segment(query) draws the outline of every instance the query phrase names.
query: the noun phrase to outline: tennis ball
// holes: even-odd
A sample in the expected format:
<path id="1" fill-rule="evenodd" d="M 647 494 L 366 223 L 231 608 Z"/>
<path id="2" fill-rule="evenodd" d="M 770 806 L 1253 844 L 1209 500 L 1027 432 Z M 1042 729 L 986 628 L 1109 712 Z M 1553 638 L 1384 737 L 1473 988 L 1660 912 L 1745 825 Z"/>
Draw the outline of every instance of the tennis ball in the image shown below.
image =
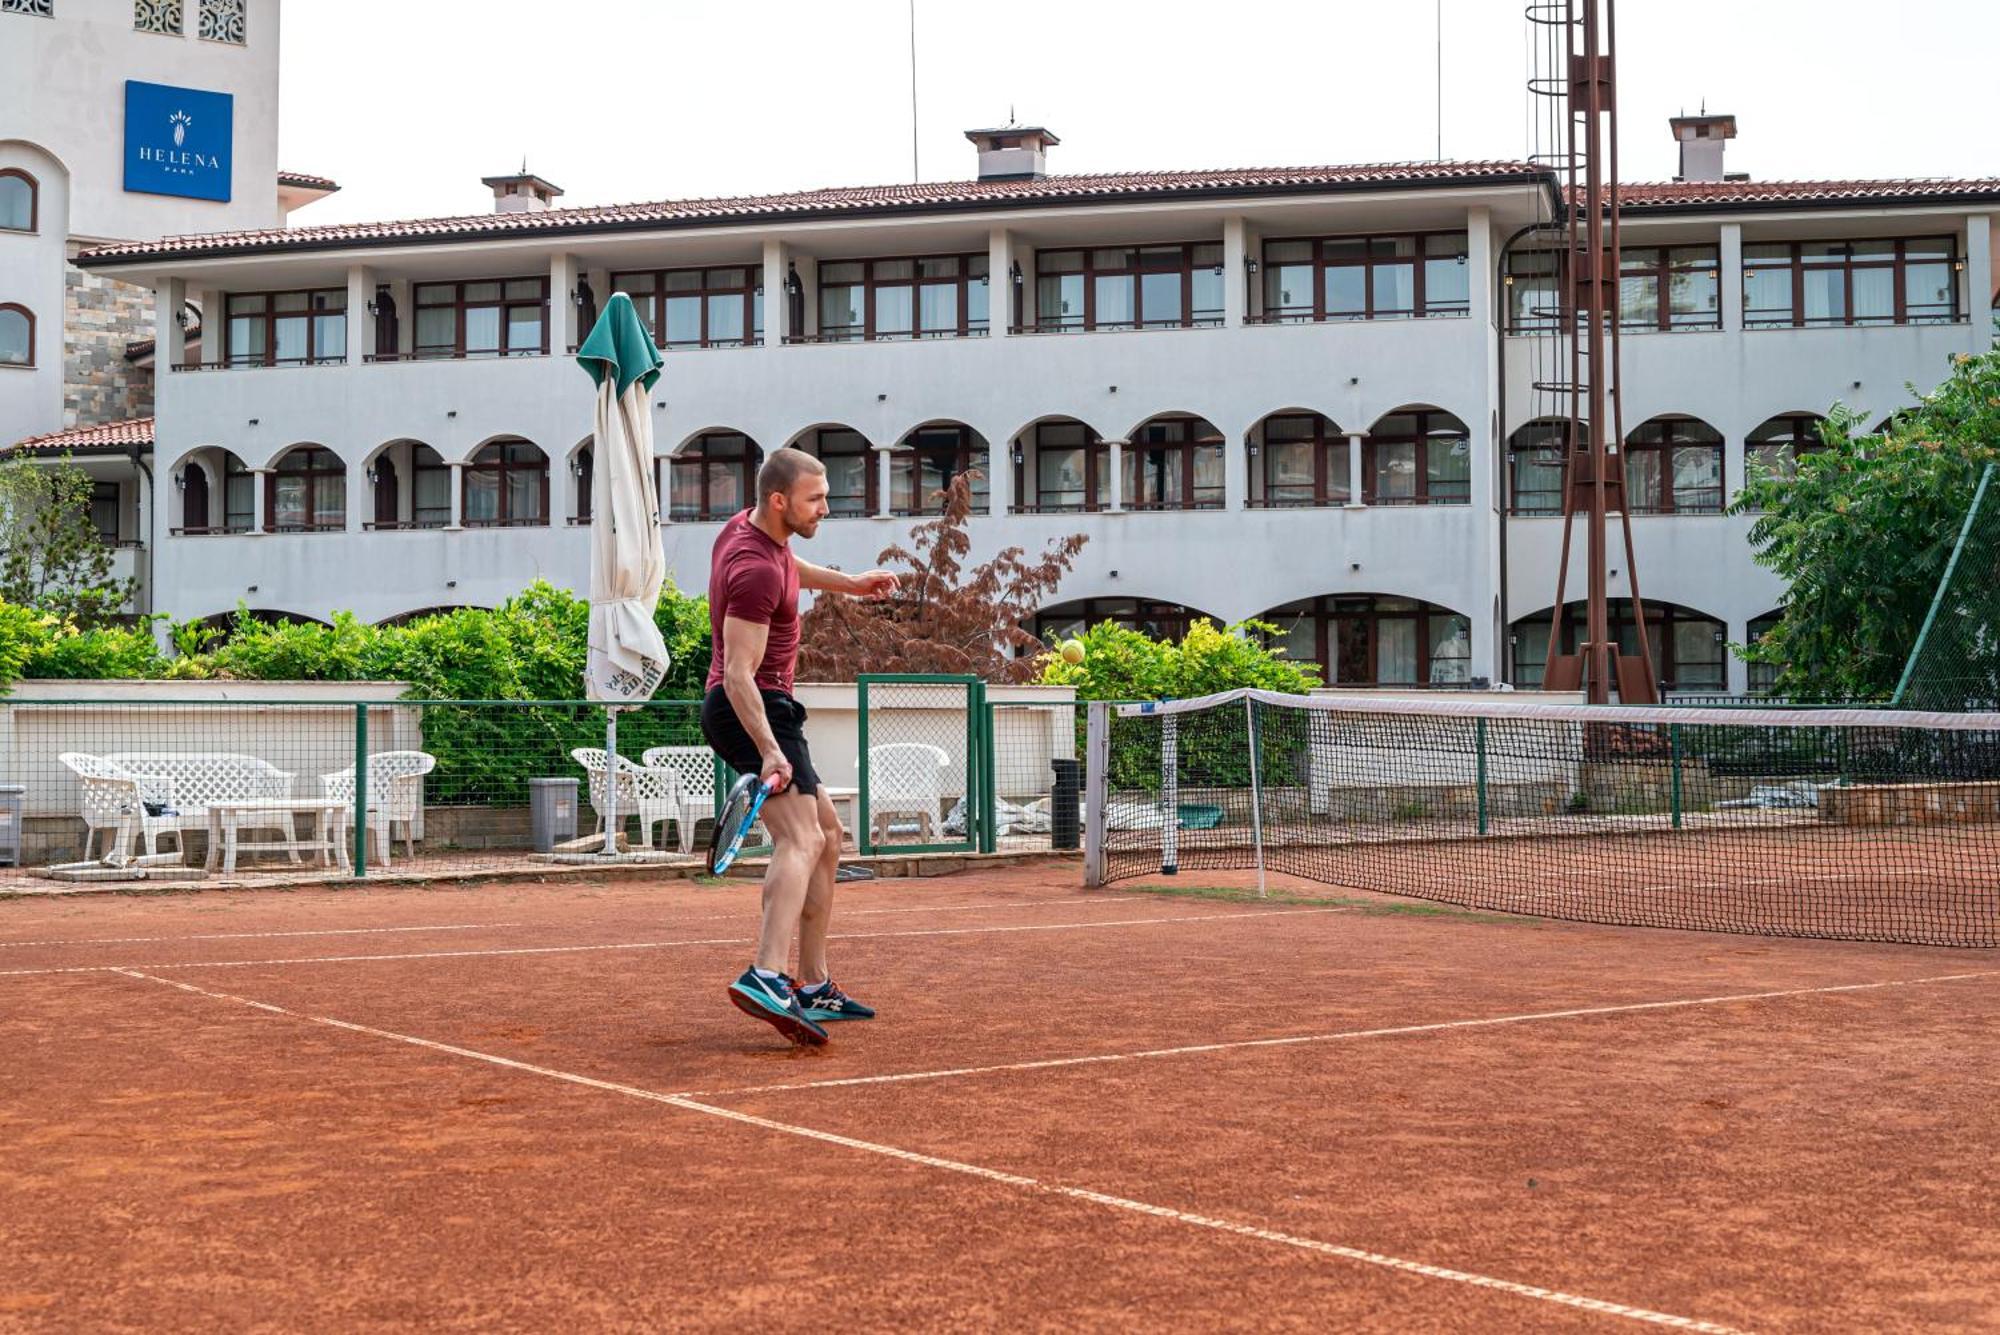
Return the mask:
<path id="1" fill-rule="evenodd" d="M 1061 647 L 1061 655 L 1065 662 L 1071 665 L 1077 665 L 1083 663 L 1085 656 L 1085 649 L 1083 644 L 1080 640 L 1073 638 L 1064 642 Z"/>

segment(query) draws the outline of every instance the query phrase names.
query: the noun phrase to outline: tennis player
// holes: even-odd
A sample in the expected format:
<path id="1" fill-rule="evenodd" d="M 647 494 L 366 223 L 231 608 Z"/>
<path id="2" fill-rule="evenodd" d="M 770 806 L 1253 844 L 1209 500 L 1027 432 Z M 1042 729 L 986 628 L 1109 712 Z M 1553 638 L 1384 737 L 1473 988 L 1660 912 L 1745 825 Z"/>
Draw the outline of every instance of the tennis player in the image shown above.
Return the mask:
<path id="1" fill-rule="evenodd" d="M 812 538 L 829 510 L 825 468 L 820 461 L 795 448 L 775 450 L 756 473 L 756 505 L 726 522 L 713 547 L 709 591 L 713 651 L 702 715 L 703 734 L 719 756 L 741 774 L 758 773 L 773 791 L 761 811 L 775 844 L 763 885 L 761 930 L 755 963 L 727 988 L 734 1005 L 801 1044 L 825 1044 L 824 1022 L 873 1018 L 874 1011 L 841 991 L 828 974 L 826 947 L 842 833 L 837 816 L 814 768 L 803 730 L 806 711 L 791 695 L 800 634 L 799 591 L 887 598 L 898 587 L 895 574 L 878 569 L 853 576 L 812 564 L 794 553 L 792 538 Z M 799 978 L 786 974 L 795 934 L 799 942 Z"/>

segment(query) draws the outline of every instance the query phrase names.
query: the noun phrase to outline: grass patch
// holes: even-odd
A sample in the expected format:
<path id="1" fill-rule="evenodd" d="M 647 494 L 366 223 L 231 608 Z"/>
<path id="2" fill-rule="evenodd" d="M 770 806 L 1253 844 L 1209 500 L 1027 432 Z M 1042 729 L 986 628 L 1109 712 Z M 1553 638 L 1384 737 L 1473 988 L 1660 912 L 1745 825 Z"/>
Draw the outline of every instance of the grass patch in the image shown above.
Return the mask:
<path id="1" fill-rule="evenodd" d="M 1346 895 L 1313 896 L 1276 889 L 1261 898 L 1255 889 L 1195 884 L 1169 884 L 1148 883 L 1119 889 L 1162 896 L 1249 903 L 1280 903 L 1288 905 L 1349 908 L 1365 916 L 1430 917 L 1492 923 L 1540 922 L 1537 918 L 1521 915 L 1496 914 L 1423 900 L 1383 900 Z"/>

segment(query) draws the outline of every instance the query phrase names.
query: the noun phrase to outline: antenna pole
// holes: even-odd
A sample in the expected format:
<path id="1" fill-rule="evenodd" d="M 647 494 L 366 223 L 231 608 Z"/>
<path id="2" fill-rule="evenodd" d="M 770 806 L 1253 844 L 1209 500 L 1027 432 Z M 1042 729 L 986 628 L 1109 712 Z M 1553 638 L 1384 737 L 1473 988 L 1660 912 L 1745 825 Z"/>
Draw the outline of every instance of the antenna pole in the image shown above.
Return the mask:
<path id="1" fill-rule="evenodd" d="M 910 57 L 910 79 L 912 122 L 912 175 L 913 183 L 920 181 L 919 141 L 918 134 L 917 55 L 915 15 L 915 0 L 908 0 L 908 18 Z"/>

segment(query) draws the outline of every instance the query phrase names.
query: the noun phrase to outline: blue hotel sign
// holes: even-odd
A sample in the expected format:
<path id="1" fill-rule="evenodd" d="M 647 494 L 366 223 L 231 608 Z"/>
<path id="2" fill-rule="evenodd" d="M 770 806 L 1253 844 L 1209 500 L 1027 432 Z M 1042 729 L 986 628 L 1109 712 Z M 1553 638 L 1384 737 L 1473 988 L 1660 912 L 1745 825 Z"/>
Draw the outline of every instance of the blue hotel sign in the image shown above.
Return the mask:
<path id="1" fill-rule="evenodd" d="M 125 83 L 124 190 L 129 191 L 221 201 L 231 200 L 233 129 L 233 95 L 129 80 Z"/>

